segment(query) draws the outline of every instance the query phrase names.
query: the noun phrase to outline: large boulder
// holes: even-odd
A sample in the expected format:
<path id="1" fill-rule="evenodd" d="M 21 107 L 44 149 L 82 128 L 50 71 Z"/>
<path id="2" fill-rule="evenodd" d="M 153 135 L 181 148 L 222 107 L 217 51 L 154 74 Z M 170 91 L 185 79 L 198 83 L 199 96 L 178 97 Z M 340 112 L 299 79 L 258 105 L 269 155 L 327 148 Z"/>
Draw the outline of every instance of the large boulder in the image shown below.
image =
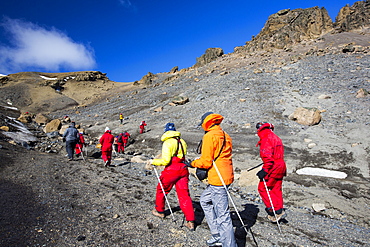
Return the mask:
<path id="1" fill-rule="evenodd" d="M 197 63 L 193 66 L 196 67 L 200 67 L 213 61 L 220 57 L 224 54 L 224 51 L 220 48 L 208 48 L 205 53 L 200 57 L 196 58 Z"/>
<path id="2" fill-rule="evenodd" d="M 37 113 L 34 119 L 34 121 L 38 124 L 45 124 L 49 122 L 50 120 L 50 119 L 41 113 Z"/>
<path id="3" fill-rule="evenodd" d="M 32 122 L 32 114 L 31 114 L 27 112 L 25 113 L 21 113 L 21 115 L 16 119 L 19 121 L 23 123 L 28 123 Z"/>
<path id="4" fill-rule="evenodd" d="M 61 121 L 59 119 L 55 119 L 46 124 L 45 129 L 44 127 L 44 132 L 47 133 L 53 132 L 55 131 L 59 131 L 61 127 Z"/>
<path id="5" fill-rule="evenodd" d="M 316 108 L 309 108 L 299 107 L 288 117 L 289 119 L 297 122 L 300 124 L 310 126 L 317 124 L 321 121 L 321 111 Z"/>

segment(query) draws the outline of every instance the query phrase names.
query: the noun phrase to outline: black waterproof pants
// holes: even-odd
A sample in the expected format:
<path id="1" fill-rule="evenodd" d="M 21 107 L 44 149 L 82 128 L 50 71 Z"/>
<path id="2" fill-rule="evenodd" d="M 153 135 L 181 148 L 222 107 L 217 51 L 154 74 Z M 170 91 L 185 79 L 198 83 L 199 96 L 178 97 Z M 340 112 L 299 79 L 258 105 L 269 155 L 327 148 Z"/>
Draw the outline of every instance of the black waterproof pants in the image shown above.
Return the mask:
<path id="1" fill-rule="evenodd" d="M 70 159 L 74 159 L 73 158 L 75 147 L 77 143 L 77 141 L 66 141 L 66 150 L 68 154 L 68 158 Z"/>

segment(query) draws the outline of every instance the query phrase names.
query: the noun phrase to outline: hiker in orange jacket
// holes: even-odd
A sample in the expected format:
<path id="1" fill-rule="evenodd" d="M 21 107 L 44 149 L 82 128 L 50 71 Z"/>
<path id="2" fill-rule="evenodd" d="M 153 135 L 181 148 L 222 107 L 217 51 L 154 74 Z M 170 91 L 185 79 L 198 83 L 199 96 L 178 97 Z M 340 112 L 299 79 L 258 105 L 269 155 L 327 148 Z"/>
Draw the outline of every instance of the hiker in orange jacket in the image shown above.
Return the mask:
<path id="1" fill-rule="evenodd" d="M 202 116 L 200 125 L 201 125 L 205 132 L 202 140 L 201 153 L 201 157 L 191 162 L 192 167 L 208 169 L 208 185 L 201 195 L 200 202 L 209 226 L 212 236 L 206 243 L 209 246 L 221 246 L 236 247 L 236 243 L 229 208 L 229 201 L 227 193 L 219 176 L 213 163 L 215 163 L 222 177 L 226 186 L 228 186 L 234 181 L 234 177 L 232 161 L 232 141 L 229 135 L 223 131 L 220 125 L 223 119 L 223 116 L 211 112 L 207 112 Z"/>
<path id="2" fill-rule="evenodd" d="M 260 180 L 258 187 L 259 193 L 267 209 L 265 209 L 268 214 L 268 219 L 272 222 L 276 222 L 285 217 L 286 215 L 283 206 L 282 184 L 283 178 L 286 174 L 286 165 L 284 159 L 284 147 L 280 138 L 273 132 L 275 126 L 270 123 L 257 123 L 256 127 L 257 129 L 257 133 L 260 139 L 256 146 L 260 146 L 260 156 L 263 162 L 262 169 L 257 174 Z M 269 191 L 265 190 L 267 185 Z M 275 215 L 273 211 L 273 207 L 275 211 Z"/>
<path id="3" fill-rule="evenodd" d="M 111 133 L 110 129 L 107 127 L 106 126 L 105 132 L 102 136 L 99 141 L 102 146 L 101 148 L 102 152 L 102 158 L 106 167 L 108 167 L 111 165 L 112 153 L 113 149 L 112 146 L 114 141 L 114 137 Z"/>

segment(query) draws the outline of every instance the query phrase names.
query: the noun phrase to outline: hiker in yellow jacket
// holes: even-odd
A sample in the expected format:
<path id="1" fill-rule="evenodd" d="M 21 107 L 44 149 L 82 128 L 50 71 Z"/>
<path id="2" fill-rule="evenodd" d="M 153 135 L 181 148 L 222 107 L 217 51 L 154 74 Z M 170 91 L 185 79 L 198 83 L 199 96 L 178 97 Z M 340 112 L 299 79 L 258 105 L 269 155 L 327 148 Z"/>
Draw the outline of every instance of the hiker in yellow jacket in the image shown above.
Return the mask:
<path id="1" fill-rule="evenodd" d="M 184 140 L 180 138 L 181 134 L 175 129 L 175 125 L 172 123 L 167 123 L 164 130 L 165 132 L 160 139 L 163 141 L 162 150 L 162 155 L 161 159 L 157 159 L 149 160 L 147 166 L 150 170 L 150 165 L 161 166 L 165 166 L 165 169 L 161 173 L 159 178 L 163 187 L 163 191 L 159 182 L 156 189 L 156 198 L 155 207 L 152 212 L 155 216 L 163 218 L 164 217 L 165 203 L 165 196 L 163 192 L 164 189 L 166 195 L 170 192 L 173 186 L 175 186 L 181 210 L 183 211 L 187 222 L 184 225 L 192 231 L 194 230 L 194 224 L 195 216 L 188 185 L 189 179 L 189 174 L 187 166 L 184 163 L 187 150 L 187 146 Z"/>

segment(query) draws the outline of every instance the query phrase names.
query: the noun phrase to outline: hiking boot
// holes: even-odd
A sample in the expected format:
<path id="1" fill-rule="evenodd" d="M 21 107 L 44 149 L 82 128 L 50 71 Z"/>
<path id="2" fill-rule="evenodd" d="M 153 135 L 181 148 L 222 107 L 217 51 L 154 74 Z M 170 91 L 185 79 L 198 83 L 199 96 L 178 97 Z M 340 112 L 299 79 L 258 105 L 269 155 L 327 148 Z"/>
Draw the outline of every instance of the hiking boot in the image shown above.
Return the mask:
<path id="1" fill-rule="evenodd" d="M 158 217 L 163 218 L 165 217 L 164 213 L 161 213 L 159 212 L 155 209 L 153 209 L 152 212 L 153 215 Z"/>
<path id="2" fill-rule="evenodd" d="M 220 235 L 218 234 L 214 235 L 212 235 L 212 237 L 208 240 L 206 242 L 207 245 L 210 246 L 222 246 L 222 243 L 220 241 Z"/>
<path id="3" fill-rule="evenodd" d="M 192 221 L 186 221 L 188 222 L 184 223 L 184 227 L 185 225 L 190 231 L 194 231 L 195 227 L 194 226 L 194 222 Z"/>
<path id="4" fill-rule="evenodd" d="M 267 215 L 269 216 L 267 216 L 269 220 L 273 223 L 275 223 L 286 217 L 286 215 L 285 211 L 281 211 L 283 212 L 279 214 L 276 214 L 276 219 L 275 216 Z"/>

